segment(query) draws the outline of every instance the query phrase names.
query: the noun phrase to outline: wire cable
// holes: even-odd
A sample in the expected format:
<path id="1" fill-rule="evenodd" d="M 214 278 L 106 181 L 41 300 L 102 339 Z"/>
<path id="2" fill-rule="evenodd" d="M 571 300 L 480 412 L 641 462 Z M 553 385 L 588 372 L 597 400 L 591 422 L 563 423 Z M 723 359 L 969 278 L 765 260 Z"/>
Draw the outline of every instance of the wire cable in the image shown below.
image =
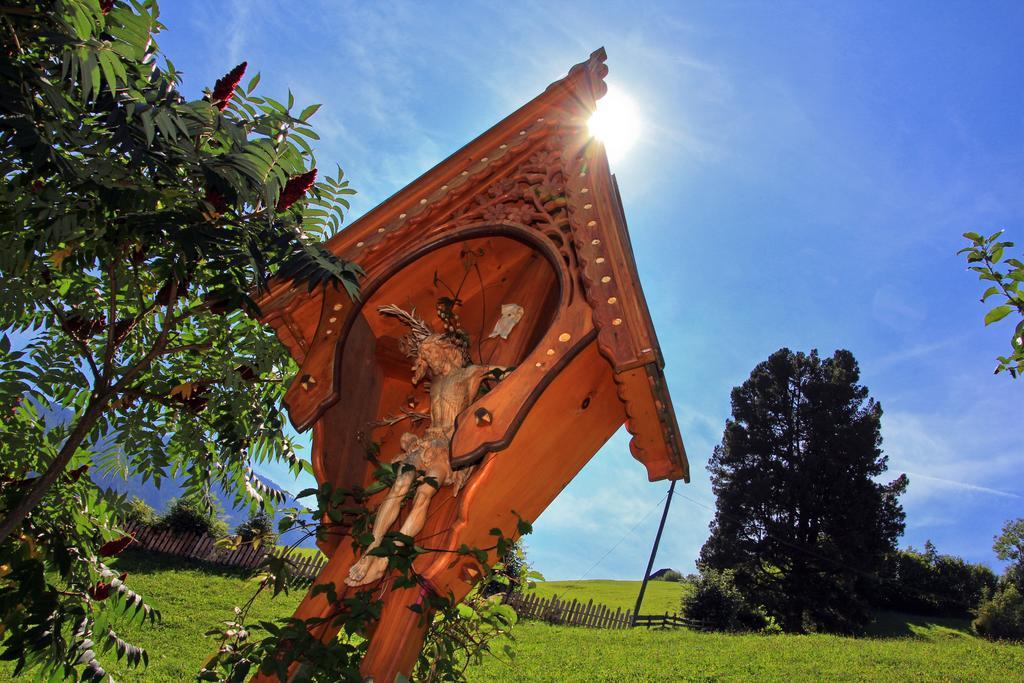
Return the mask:
<path id="1" fill-rule="evenodd" d="M 599 559 L 578 579 L 582 580 L 618 547 L 627 537 L 631 535 L 634 530 L 656 509 L 663 503 L 668 496 L 667 492 L 659 501 L 658 503 L 649 509 L 637 523 L 636 523 Z"/>

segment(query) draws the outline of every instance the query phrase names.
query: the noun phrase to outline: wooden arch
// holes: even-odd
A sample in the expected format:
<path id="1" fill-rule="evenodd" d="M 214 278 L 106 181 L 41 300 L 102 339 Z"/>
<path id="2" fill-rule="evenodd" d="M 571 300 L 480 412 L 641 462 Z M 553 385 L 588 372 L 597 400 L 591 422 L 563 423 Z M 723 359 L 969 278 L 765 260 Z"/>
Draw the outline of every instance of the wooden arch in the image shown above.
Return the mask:
<path id="1" fill-rule="evenodd" d="M 604 89 L 605 53 L 599 50 L 546 91 L 327 242 L 330 252 L 360 264 L 365 271 L 362 302 L 353 303 L 341 289 L 325 288 L 310 293 L 280 281 L 260 303 L 265 316 L 302 368 L 285 399 L 294 427 L 313 430 L 313 467 L 318 480 L 346 487 L 369 482 L 372 472 L 364 451 L 369 440 L 379 444 L 382 458 L 399 452 L 398 429 L 386 419 L 395 411 L 422 412 L 429 397 L 410 386 L 408 364 L 398 351 L 399 324 L 375 313 L 379 304 L 393 303 L 431 314 L 434 301 L 462 277 L 463 320 L 480 357 L 516 369 L 460 413 L 449 451 L 454 468 L 476 466 L 458 497 L 446 486 L 432 498 L 426 524 L 417 539 L 437 548 L 488 547 L 495 526 L 514 536 L 517 516 L 534 520 L 623 423 L 631 433 L 631 454 L 645 466 L 650 479 L 689 479 L 688 465 L 662 371 L 663 362 L 636 270 L 618 190 L 601 144 L 589 136 L 586 123 Z M 377 681 L 390 681 L 409 672 L 422 645 L 423 621 L 408 605 L 423 601 L 414 589 L 389 592 L 362 670 Z M 417 568 L 437 594 L 463 597 L 481 573 L 471 557 L 444 553 L 419 557 Z M 316 583 L 333 581 L 344 598 L 343 577 L 356 559 L 349 544 L 336 537 L 321 544 L 330 559 Z M 482 340 L 505 303 L 522 304 L 526 313 L 506 340 Z M 307 596 L 295 615 L 301 618 L 325 616 L 333 608 L 322 594 Z"/>

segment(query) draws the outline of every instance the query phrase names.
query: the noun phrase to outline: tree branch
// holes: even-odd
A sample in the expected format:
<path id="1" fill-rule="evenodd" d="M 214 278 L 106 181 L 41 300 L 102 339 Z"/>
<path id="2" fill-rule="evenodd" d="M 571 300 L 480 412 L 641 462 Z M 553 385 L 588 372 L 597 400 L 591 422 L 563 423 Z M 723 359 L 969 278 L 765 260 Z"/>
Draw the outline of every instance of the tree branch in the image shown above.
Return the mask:
<path id="1" fill-rule="evenodd" d="M 101 380 L 101 373 L 90 348 L 87 343 L 77 338 L 67 331 L 67 319 L 49 297 L 43 299 L 47 306 L 60 321 L 62 330 L 80 347 L 93 373 L 94 385 L 98 385 Z"/>

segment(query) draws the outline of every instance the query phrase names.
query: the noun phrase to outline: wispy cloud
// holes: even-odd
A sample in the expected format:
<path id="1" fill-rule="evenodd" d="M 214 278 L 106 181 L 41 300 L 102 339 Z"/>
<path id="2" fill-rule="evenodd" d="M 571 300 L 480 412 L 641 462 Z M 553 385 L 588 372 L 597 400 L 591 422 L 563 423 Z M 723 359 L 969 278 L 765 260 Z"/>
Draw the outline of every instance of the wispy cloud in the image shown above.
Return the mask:
<path id="1" fill-rule="evenodd" d="M 983 493 L 1013 498 L 1024 499 L 1022 495 L 993 488 L 972 484 L 967 482 L 951 480 L 924 474 L 916 472 L 904 471 L 912 481 L 918 478 L 922 478 L 935 483 L 939 486 Z"/>

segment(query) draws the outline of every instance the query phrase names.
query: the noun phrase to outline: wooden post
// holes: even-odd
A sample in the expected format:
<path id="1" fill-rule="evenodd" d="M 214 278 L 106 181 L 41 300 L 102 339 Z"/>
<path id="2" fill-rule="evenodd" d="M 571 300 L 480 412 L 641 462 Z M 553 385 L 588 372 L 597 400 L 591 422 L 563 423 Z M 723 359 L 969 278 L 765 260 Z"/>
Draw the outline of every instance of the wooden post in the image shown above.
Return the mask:
<path id="1" fill-rule="evenodd" d="M 631 625 L 635 627 L 636 617 L 640 612 L 641 607 L 648 580 L 651 573 L 666 521 L 676 482 L 676 480 L 672 480 L 670 485 L 662 515 L 647 567 L 643 579 L 639 594 L 635 605 L 633 619 Z"/>

